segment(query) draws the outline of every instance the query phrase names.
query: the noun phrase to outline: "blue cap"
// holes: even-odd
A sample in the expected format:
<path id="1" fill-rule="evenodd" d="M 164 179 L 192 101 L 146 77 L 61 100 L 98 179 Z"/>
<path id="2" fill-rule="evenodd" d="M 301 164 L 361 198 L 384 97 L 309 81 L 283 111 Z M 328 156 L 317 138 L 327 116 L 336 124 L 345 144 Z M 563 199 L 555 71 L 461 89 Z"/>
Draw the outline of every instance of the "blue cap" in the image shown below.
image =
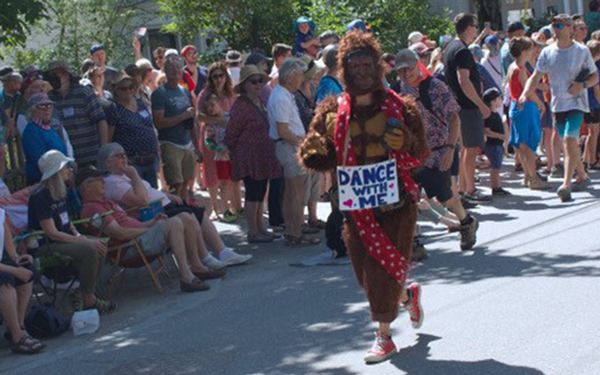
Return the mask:
<path id="1" fill-rule="evenodd" d="M 478 44 L 473 44 L 469 46 L 469 49 L 472 54 L 479 58 L 481 58 L 485 57 L 485 54 L 482 49 Z"/>
<path id="2" fill-rule="evenodd" d="M 105 49 L 103 44 L 94 44 L 96 45 L 92 45 L 92 47 L 90 49 L 90 54 L 92 55 L 96 52 Z"/>
<path id="3" fill-rule="evenodd" d="M 495 35 L 489 35 L 491 36 L 487 36 L 484 41 L 486 43 L 484 44 L 492 45 L 496 45 L 500 42 L 499 38 Z"/>
<path id="4" fill-rule="evenodd" d="M 362 20 L 358 19 L 356 19 L 346 25 L 346 33 L 347 33 L 356 29 L 366 32 L 367 28 L 365 24 Z"/>

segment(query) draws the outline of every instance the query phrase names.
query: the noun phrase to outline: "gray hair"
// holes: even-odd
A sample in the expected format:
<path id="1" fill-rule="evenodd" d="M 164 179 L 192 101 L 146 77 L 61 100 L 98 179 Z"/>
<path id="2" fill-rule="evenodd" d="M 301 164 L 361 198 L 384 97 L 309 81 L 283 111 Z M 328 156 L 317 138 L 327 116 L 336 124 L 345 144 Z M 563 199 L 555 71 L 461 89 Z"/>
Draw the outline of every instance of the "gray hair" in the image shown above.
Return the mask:
<path id="1" fill-rule="evenodd" d="M 97 159 L 97 169 L 104 172 L 108 171 L 108 167 L 106 162 L 108 158 L 116 154 L 121 153 L 125 153 L 124 149 L 119 143 L 114 142 L 108 143 L 104 145 L 99 149 Z"/>
<path id="2" fill-rule="evenodd" d="M 284 83 L 288 82 L 293 75 L 298 72 L 304 73 L 307 69 L 307 65 L 297 57 L 289 57 L 282 63 L 278 71 L 280 83 Z"/>

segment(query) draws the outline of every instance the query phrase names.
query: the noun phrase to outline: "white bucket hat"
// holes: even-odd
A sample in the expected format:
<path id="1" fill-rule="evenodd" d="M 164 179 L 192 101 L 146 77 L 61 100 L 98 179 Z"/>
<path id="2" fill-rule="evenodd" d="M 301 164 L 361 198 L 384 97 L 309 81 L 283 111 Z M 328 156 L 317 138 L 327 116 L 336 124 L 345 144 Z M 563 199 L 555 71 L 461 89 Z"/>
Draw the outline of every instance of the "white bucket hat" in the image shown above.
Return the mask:
<path id="1" fill-rule="evenodd" d="M 51 150 L 44 153 L 38 161 L 38 165 L 39 169 L 42 174 L 41 181 L 46 180 L 51 177 L 57 173 L 66 165 L 71 162 L 74 162 L 74 159 L 67 157 L 58 150 Z"/>

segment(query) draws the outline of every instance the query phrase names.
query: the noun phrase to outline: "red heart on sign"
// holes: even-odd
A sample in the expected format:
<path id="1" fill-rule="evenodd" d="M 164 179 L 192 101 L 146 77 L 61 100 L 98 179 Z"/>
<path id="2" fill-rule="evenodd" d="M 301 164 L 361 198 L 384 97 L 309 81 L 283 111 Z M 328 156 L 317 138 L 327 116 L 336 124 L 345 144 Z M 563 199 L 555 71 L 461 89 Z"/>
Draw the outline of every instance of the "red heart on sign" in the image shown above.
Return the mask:
<path id="1" fill-rule="evenodd" d="M 344 200 L 343 205 L 344 205 L 350 208 L 351 208 L 353 204 L 353 200 L 351 199 L 349 199 L 345 201 Z"/>
<path id="2" fill-rule="evenodd" d="M 394 188 L 394 183 L 390 183 L 392 184 L 389 184 L 389 188 L 392 189 Z"/>

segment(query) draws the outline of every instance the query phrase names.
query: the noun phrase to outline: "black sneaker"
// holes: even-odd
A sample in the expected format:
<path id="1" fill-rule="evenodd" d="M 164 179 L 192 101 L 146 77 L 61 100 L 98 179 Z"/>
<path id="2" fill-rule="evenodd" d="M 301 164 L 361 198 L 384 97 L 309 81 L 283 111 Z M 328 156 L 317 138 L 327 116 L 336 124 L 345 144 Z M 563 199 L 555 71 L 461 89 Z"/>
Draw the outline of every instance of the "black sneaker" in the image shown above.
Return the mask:
<path id="1" fill-rule="evenodd" d="M 512 194 L 508 191 L 502 188 L 497 188 L 492 190 L 492 195 L 495 197 L 499 197 L 512 196 Z"/>
<path id="2" fill-rule="evenodd" d="M 462 197 L 461 198 L 461 203 L 464 209 L 472 209 L 478 206 L 477 205 L 475 202 L 473 202 L 469 201 Z"/>
<path id="3" fill-rule="evenodd" d="M 478 227 L 478 222 L 476 218 L 471 216 L 472 220 L 471 223 L 463 226 L 460 231 L 460 248 L 464 251 L 472 249 L 476 242 L 476 234 Z"/>
<path id="4" fill-rule="evenodd" d="M 469 201 L 474 202 L 488 202 L 492 200 L 491 196 L 487 195 L 484 195 L 480 192 L 477 189 L 470 193 L 465 193 L 464 198 Z"/>

